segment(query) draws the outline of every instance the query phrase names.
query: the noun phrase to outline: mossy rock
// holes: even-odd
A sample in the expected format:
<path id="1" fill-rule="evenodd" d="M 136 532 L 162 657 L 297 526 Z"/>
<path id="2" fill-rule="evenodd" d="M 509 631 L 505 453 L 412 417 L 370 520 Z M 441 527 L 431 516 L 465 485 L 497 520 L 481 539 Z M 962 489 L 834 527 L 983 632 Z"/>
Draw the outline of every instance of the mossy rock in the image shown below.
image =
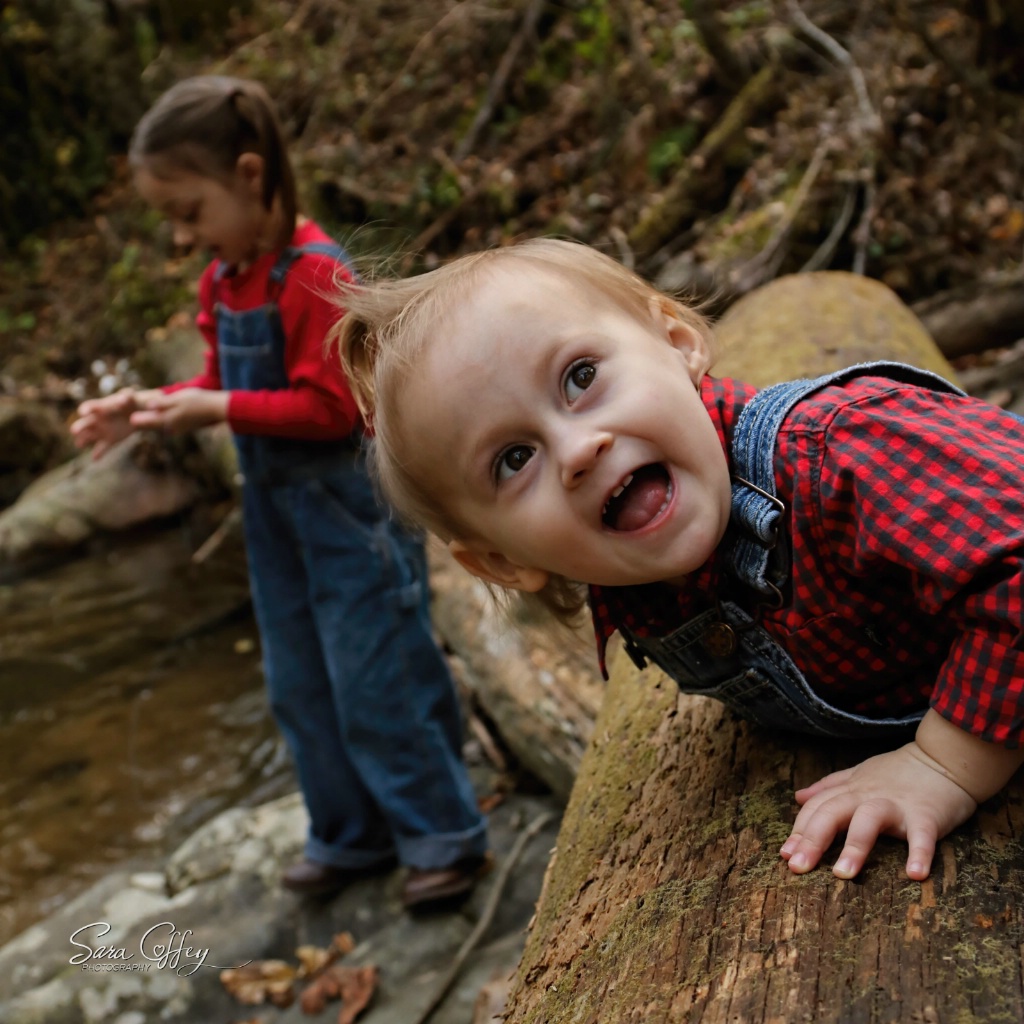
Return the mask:
<path id="1" fill-rule="evenodd" d="M 918 319 L 893 291 L 877 280 L 841 271 L 823 271 L 781 277 L 745 296 L 730 307 L 716 327 L 721 355 L 713 370 L 716 375 L 735 377 L 759 387 L 785 380 L 816 376 L 859 363 L 882 359 L 903 362 L 934 372 L 955 383 L 955 372 Z"/>

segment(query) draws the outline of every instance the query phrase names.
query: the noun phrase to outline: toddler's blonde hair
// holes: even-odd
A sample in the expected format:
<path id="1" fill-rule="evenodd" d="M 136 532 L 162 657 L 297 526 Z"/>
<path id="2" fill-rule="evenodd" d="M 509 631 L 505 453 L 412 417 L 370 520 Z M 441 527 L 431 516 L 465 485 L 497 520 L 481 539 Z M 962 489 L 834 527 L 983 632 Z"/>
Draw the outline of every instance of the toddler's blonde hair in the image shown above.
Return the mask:
<path id="1" fill-rule="evenodd" d="M 662 292 L 614 259 L 585 244 L 549 238 L 537 238 L 464 256 L 433 271 L 411 278 L 368 282 L 339 282 L 338 303 L 346 312 L 330 338 L 338 346 L 355 398 L 372 434 L 369 449 L 370 469 L 385 499 L 404 520 L 427 529 L 445 541 L 470 539 L 470 532 L 453 516 L 442 495 L 403 458 L 400 434 L 402 387 L 425 346 L 444 336 L 443 328 L 451 313 L 488 272 L 501 267 L 530 267 L 559 275 L 571 283 L 585 285 L 638 319 L 650 320 L 653 303 L 698 332 L 712 345 L 711 327 L 705 317 L 693 307 Z M 585 590 L 580 584 L 553 575 L 547 588 L 536 597 L 561 620 L 571 619 L 585 603 Z"/>

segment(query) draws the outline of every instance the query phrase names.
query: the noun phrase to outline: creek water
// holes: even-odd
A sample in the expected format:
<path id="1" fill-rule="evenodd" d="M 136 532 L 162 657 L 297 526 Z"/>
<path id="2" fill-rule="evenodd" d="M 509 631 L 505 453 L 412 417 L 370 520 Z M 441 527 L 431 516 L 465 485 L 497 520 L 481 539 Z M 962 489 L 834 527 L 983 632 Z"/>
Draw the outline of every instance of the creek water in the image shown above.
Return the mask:
<path id="1" fill-rule="evenodd" d="M 77 894 L 113 866 L 134 863 L 151 867 L 198 825 L 226 807 L 271 798 L 294 785 L 287 759 L 265 704 L 257 634 L 248 599 L 247 578 L 240 538 L 232 536 L 202 565 L 191 562 L 196 541 L 187 529 L 175 527 L 117 540 L 85 556 L 0 587 L 0 945 Z"/>

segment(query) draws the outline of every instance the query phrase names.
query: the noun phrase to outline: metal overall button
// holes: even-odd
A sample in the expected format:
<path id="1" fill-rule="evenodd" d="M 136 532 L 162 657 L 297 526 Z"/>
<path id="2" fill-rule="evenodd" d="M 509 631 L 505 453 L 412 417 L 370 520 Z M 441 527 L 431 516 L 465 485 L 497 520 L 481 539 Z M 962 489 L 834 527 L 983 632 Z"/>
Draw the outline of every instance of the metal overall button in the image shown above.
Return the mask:
<path id="1" fill-rule="evenodd" d="M 707 652 L 714 657 L 727 657 L 735 653 L 737 646 L 737 639 L 736 634 L 732 627 L 723 621 L 716 621 L 709 624 L 704 630 L 701 636 L 701 643 Z"/>

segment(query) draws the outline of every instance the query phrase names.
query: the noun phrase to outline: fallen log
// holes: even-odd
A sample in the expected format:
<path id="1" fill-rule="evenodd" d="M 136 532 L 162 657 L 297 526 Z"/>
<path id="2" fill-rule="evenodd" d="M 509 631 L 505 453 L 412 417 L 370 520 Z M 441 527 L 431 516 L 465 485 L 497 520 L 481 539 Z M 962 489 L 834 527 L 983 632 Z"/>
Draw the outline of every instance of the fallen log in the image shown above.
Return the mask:
<path id="1" fill-rule="evenodd" d="M 913 310 L 921 320 L 941 351 L 950 359 L 1014 343 L 1024 337 L 1024 276 L 1017 272 L 943 292 L 914 304 Z"/>
<path id="2" fill-rule="evenodd" d="M 596 665 L 592 632 L 577 633 L 553 628 L 548 622 L 529 621 L 521 617 L 513 624 L 483 583 L 458 566 L 438 541 L 430 544 L 432 611 L 436 628 L 452 657 L 453 667 L 461 683 L 490 720 L 519 765 L 548 786 L 563 801 L 568 799 L 605 690 Z"/>
<path id="3" fill-rule="evenodd" d="M 855 881 L 840 881 L 823 867 L 805 876 L 791 876 L 777 854 L 794 816 L 793 790 L 878 750 L 865 745 L 774 734 L 741 723 L 711 699 L 680 695 L 674 683 L 653 667 L 640 674 L 620 649 L 612 657 L 610 683 L 570 799 L 505 1017 L 507 1024 L 606 1024 L 630 1021 L 765 1024 L 862 1024 L 1024 1020 L 1021 945 L 1024 922 L 1024 818 L 1020 787 L 1012 785 L 940 846 L 931 878 L 922 884 L 906 879 L 901 844 L 884 840 Z M 759 382 L 823 372 L 846 361 L 895 357 L 954 376 L 926 333 L 881 284 L 824 272 L 801 280 L 781 279 L 747 296 L 719 325 L 725 355 L 719 369 Z"/>

